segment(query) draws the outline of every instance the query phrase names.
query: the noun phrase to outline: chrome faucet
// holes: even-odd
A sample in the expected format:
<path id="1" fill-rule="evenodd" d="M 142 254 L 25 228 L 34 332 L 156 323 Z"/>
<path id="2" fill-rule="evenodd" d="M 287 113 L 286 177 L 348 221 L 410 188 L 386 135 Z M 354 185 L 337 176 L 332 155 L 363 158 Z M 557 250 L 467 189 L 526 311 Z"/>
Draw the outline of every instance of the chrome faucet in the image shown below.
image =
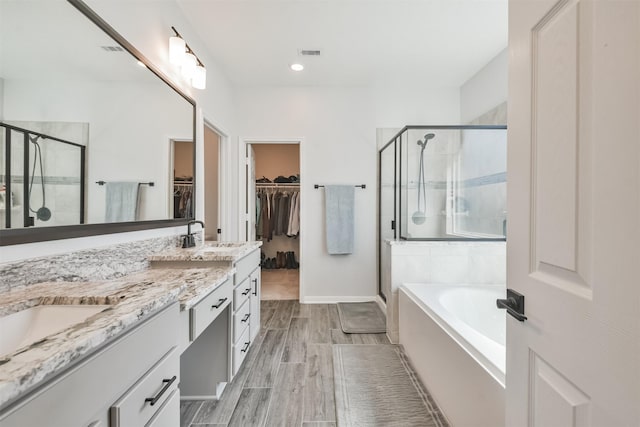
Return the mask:
<path id="1" fill-rule="evenodd" d="M 195 224 L 197 223 L 201 225 L 202 229 L 204 229 L 205 225 L 203 221 L 197 220 L 191 220 L 187 225 L 188 229 L 187 231 L 187 235 L 182 236 L 183 239 L 182 248 L 190 248 L 195 246 L 195 240 L 194 236 L 191 231 L 191 225 Z"/>

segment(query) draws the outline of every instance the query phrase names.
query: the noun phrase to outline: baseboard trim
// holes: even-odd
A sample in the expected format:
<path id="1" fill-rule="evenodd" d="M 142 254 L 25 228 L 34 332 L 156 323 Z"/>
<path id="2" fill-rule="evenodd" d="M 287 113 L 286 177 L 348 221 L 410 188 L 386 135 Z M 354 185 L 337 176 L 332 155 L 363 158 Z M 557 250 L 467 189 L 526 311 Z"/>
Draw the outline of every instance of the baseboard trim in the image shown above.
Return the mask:
<path id="1" fill-rule="evenodd" d="M 343 302 L 365 302 L 376 301 L 376 296 L 306 296 L 299 302 L 306 304 L 333 304 Z"/>
<path id="2" fill-rule="evenodd" d="M 375 300 L 375 301 L 379 306 L 381 310 L 385 316 L 386 318 L 386 304 L 385 302 L 380 295 L 378 295 Z"/>
<path id="3" fill-rule="evenodd" d="M 181 396 L 180 399 L 181 401 L 200 400 L 220 400 L 218 396 L 212 395 L 196 395 L 192 396 Z"/>

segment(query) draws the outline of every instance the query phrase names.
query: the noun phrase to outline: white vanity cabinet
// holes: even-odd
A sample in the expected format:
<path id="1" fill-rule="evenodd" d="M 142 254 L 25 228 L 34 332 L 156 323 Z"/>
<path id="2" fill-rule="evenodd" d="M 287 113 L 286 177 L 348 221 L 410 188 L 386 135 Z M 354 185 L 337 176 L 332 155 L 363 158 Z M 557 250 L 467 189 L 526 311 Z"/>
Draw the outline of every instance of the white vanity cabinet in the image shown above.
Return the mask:
<path id="1" fill-rule="evenodd" d="M 252 342 L 259 333 L 261 328 L 260 310 L 261 292 L 261 269 L 259 266 L 251 273 L 250 278 L 251 285 L 252 287 L 250 295 L 251 312 L 250 323 L 250 335 Z"/>
<path id="2" fill-rule="evenodd" d="M 227 279 L 223 284 L 218 287 L 189 310 L 189 340 L 194 341 L 232 302 L 233 283 L 231 279 Z"/>
<path id="3" fill-rule="evenodd" d="M 169 425 L 179 418 L 179 407 L 172 400 L 179 392 L 178 322 L 179 306 L 174 303 L 132 329 L 94 352 L 5 409 L 0 414 L 0 425 L 4 427 L 59 426 L 72 426 L 115 427 L 120 426 Z"/>
<path id="4" fill-rule="evenodd" d="M 231 355 L 232 361 L 232 375 L 236 374 L 241 366 L 254 339 L 259 331 L 260 319 L 260 250 L 255 250 L 233 263 L 237 271 L 234 277 L 234 301 Z"/>
<path id="5" fill-rule="evenodd" d="M 180 383 L 181 400 L 207 400 L 218 399 L 225 384 L 230 381 L 229 366 L 228 342 L 231 334 L 229 330 L 232 325 L 232 314 L 234 287 L 232 278 L 228 278 L 225 282 L 220 285 L 187 311 L 182 313 L 181 332 L 182 352 L 180 359 L 181 385 Z M 188 316 L 188 321 L 184 321 L 184 316 Z"/>

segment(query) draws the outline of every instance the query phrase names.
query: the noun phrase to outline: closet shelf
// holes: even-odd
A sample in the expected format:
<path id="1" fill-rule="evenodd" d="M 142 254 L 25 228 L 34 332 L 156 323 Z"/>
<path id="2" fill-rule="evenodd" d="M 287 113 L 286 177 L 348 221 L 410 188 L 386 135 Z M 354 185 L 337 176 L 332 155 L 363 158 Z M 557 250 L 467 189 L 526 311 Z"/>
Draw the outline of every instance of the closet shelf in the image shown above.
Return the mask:
<path id="1" fill-rule="evenodd" d="M 299 188 L 300 184 L 299 182 L 297 183 L 256 183 L 256 187 L 261 188 L 275 188 L 290 187 Z"/>

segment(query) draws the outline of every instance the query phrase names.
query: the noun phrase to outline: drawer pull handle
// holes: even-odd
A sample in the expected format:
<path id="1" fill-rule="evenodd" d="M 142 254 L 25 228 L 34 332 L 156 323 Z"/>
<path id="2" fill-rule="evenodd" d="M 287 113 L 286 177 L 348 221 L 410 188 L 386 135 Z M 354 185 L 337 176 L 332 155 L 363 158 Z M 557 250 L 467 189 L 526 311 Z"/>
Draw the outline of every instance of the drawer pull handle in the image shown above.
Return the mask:
<path id="1" fill-rule="evenodd" d="M 251 289 L 249 288 L 247 289 L 243 292 L 242 293 L 243 296 L 248 295 L 250 293 Z"/>
<path id="2" fill-rule="evenodd" d="M 254 290 L 253 295 L 257 296 L 257 284 L 258 280 L 259 279 L 255 278 L 251 281 L 253 281 L 255 287 Z"/>
<path id="3" fill-rule="evenodd" d="M 146 397 L 145 402 L 150 402 L 150 405 L 153 406 L 156 404 L 161 397 L 169 388 L 175 381 L 178 377 L 174 375 L 171 379 L 164 379 L 161 381 L 165 384 L 158 394 L 155 397 L 151 398 L 147 398 Z"/>
<path id="4" fill-rule="evenodd" d="M 226 298 L 219 299 L 218 304 L 212 305 L 212 308 L 216 308 L 216 309 L 223 305 L 227 300 L 228 298 L 224 297 Z"/>
<path id="5" fill-rule="evenodd" d="M 244 352 L 243 353 L 247 351 L 249 347 L 250 343 L 251 342 L 246 342 L 244 348 L 240 350 L 242 351 L 240 352 Z"/>
<path id="6" fill-rule="evenodd" d="M 246 314 L 244 318 L 240 321 L 243 323 L 245 323 L 250 317 L 250 313 Z"/>

